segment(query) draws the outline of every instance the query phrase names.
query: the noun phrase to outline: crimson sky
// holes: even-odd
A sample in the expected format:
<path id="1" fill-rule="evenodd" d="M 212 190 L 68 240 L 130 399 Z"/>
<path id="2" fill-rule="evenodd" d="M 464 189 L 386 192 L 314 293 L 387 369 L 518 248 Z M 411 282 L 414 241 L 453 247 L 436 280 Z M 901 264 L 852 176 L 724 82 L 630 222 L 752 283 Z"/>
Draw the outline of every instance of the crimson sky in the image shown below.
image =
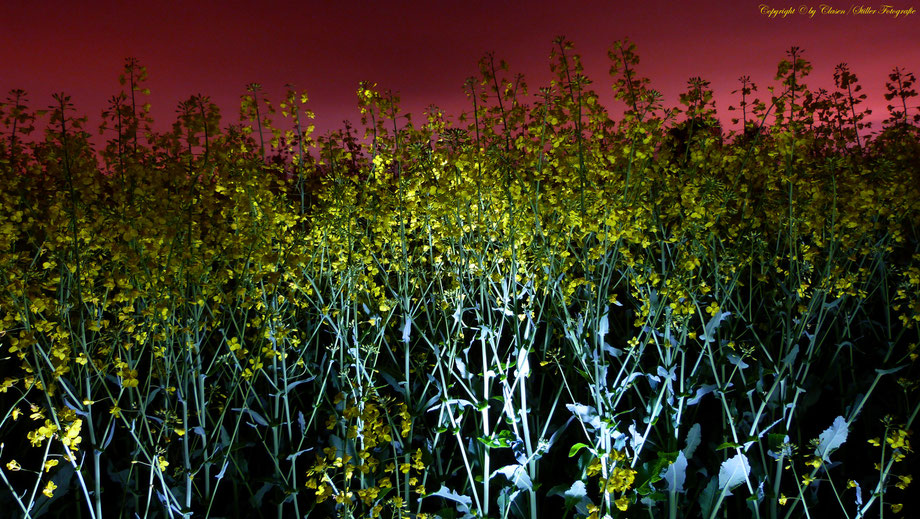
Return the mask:
<path id="1" fill-rule="evenodd" d="M 761 98 L 769 98 L 767 87 L 775 84 L 776 66 L 791 45 L 800 46 L 814 66 L 808 86 L 832 88 L 834 65 L 847 61 L 868 94 L 875 122 L 885 117 L 884 83 L 893 66 L 902 66 L 920 76 L 920 15 L 853 14 L 851 0 L 828 0 L 830 6 L 848 12 L 842 15 L 820 14 L 821 3 L 809 4 L 731 0 L 535 1 L 477 0 L 379 1 L 334 0 L 267 1 L 205 0 L 106 1 L 2 0 L 0 10 L 0 95 L 18 87 L 28 91 L 32 106 L 43 108 L 52 103 L 51 93 L 61 91 L 71 95 L 79 113 L 87 115 L 94 133 L 106 100 L 121 89 L 116 81 L 127 56 L 137 57 L 149 70 L 152 108 L 160 130 L 172 123 L 177 102 L 197 93 L 208 95 L 222 108 L 224 124 L 238 121 L 239 97 L 248 82 L 260 82 L 271 99 L 278 100 L 287 82 L 308 91 L 320 134 L 341 126 L 343 119 L 359 122 L 354 97 L 359 80 L 369 80 L 401 94 L 404 108 L 417 114 L 431 102 L 454 114 L 469 109 L 461 84 L 477 72 L 476 61 L 490 50 L 526 76 L 532 92 L 549 83 L 549 53 L 554 37 L 561 34 L 573 40 L 605 105 L 620 109 L 612 101 L 607 51 L 615 40 L 628 38 L 635 42 L 642 61 L 639 69 L 663 95 L 666 106 L 676 105 L 689 77 L 700 76 L 711 81 L 721 115 L 737 98 L 731 95 L 741 75 L 749 75 L 758 85 Z M 771 18 L 761 12 L 766 8 L 814 7 L 818 14 Z M 891 0 L 892 8 L 920 10 L 920 0 Z M 866 7 L 880 9 L 881 4 L 865 3 Z"/>

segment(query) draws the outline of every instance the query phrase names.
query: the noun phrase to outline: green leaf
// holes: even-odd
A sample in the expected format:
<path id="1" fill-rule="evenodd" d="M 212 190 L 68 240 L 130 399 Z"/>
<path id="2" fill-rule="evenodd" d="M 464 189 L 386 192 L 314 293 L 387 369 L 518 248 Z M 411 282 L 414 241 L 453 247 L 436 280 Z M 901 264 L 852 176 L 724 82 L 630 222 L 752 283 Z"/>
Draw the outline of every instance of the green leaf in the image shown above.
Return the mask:
<path id="1" fill-rule="evenodd" d="M 682 452 L 687 459 L 692 459 L 694 453 L 701 440 L 701 435 L 700 431 L 701 427 L 699 423 L 695 423 L 688 432 L 685 447 Z"/>
<path id="2" fill-rule="evenodd" d="M 781 433 L 771 433 L 767 435 L 769 448 L 773 450 L 778 450 L 782 444 L 786 442 L 786 435 Z"/>
<path id="3" fill-rule="evenodd" d="M 581 443 L 575 443 L 570 449 L 569 453 L 569 457 L 574 457 L 580 450 L 584 448 L 589 447 L 587 444 Z"/>
<path id="4" fill-rule="evenodd" d="M 702 511 L 701 517 L 706 518 L 711 517 L 713 509 L 717 500 L 718 494 L 718 479 L 712 478 L 709 483 L 701 494 L 699 499 L 699 503 Z"/>
<path id="5" fill-rule="evenodd" d="M 644 499 L 649 499 L 655 502 L 664 502 L 668 500 L 668 495 L 660 491 L 657 491 L 650 494 L 643 496 Z"/>

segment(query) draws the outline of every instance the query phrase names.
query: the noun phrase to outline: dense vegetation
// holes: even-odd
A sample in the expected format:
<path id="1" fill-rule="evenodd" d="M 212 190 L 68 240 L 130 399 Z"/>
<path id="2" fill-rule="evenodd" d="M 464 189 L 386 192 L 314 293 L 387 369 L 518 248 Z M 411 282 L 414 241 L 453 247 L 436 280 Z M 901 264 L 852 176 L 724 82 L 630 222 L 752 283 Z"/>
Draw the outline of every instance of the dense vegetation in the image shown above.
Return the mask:
<path id="1" fill-rule="evenodd" d="M 722 131 L 707 81 L 692 77 L 678 108 L 665 108 L 640 69 L 633 44 L 618 41 L 610 50 L 612 86 L 626 113 L 615 121 L 601 105 L 569 42 L 558 39 L 551 56 L 554 83 L 529 95 L 526 82 L 488 54 L 466 87 L 471 111 L 454 121 L 433 106 L 419 123 L 400 113 L 397 96 L 363 83 L 357 91 L 365 136 L 347 127 L 313 141 L 306 95 L 293 91 L 275 108 L 253 83 L 242 98 L 241 124 L 221 127 L 219 109 L 202 95 L 183 101 L 171 132 L 155 133 L 144 102 L 146 71 L 130 58 L 103 119 L 104 150 L 91 147 L 85 122 L 62 94 L 47 111 L 30 110 L 25 92 L 14 90 L 0 108 L 0 368 L 5 375 L 0 393 L 0 507 L 28 516 L 101 517 L 702 517 L 899 516 L 911 477 L 911 429 L 920 405 L 917 389 L 920 306 L 920 136 L 912 73 L 895 68 L 888 82 L 890 108 L 883 128 L 870 134 L 858 79 L 844 63 L 836 68 L 833 91 L 808 89 L 810 65 L 799 48 L 790 48 L 764 101 L 749 77 L 741 77 L 735 107 L 739 132 Z M 45 126 L 43 138 L 30 137 L 37 123 Z"/>

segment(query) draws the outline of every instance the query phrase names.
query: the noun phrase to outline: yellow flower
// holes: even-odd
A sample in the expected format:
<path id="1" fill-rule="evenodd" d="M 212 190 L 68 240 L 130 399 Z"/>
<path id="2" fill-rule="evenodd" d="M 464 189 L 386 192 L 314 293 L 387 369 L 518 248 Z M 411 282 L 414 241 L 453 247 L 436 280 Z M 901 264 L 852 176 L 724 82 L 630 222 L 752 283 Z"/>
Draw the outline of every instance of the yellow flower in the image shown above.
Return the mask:
<path id="1" fill-rule="evenodd" d="M 315 492 L 316 498 L 316 503 L 321 503 L 327 499 L 332 495 L 332 488 L 326 483 L 324 483 L 319 486 Z"/>
<path id="2" fill-rule="evenodd" d="M 50 459 L 45 462 L 43 468 L 46 473 L 50 471 L 53 467 L 59 464 L 59 460 L 55 459 Z"/>
<path id="3" fill-rule="evenodd" d="M 891 504 L 890 507 L 893 513 L 898 513 L 902 510 L 903 506 L 903 504 Z"/>
<path id="4" fill-rule="evenodd" d="M 64 436 L 61 440 L 66 447 L 75 448 L 81 443 L 82 439 L 79 434 L 82 426 L 82 419 L 77 418 L 67 429 Z"/>
<path id="5" fill-rule="evenodd" d="M 602 466 L 600 458 L 594 458 L 589 464 L 586 471 L 588 477 L 592 477 L 596 476 L 601 472 Z"/>
<path id="6" fill-rule="evenodd" d="M 336 458 L 337 452 L 336 448 L 334 447 L 330 446 L 324 448 L 323 451 L 326 456 L 326 459 L 331 462 L 332 461 Z"/>
<path id="7" fill-rule="evenodd" d="M 622 511 L 626 511 L 629 505 L 629 498 L 625 496 L 624 496 L 614 502 L 616 503 L 615 504 L 618 509 Z"/>
<path id="8" fill-rule="evenodd" d="M 608 489 L 611 488 L 615 491 L 620 492 L 624 492 L 630 488 L 635 479 L 637 471 L 627 468 L 618 467 L 613 470 L 612 474 L 607 483 Z"/>
<path id="9" fill-rule="evenodd" d="M 375 487 L 373 487 L 366 489 L 361 489 L 357 491 L 359 497 L 366 505 L 370 505 L 377 497 L 379 494 L 379 488 Z"/>
<path id="10" fill-rule="evenodd" d="M 30 441 L 32 445 L 36 447 L 41 446 L 45 439 L 50 439 L 57 430 L 57 426 L 49 420 L 45 419 L 45 424 L 34 431 L 27 433 L 27 437 Z"/>
<path id="11" fill-rule="evenodd" d="M 912 475 L 903 475 L 898 477 L 899 481 L 895 486 L 900 489 L 905 490 L 912 480 Z"/>
<path id="12" fill-rule="evenodd" d="M 335 495 L 335 501 L 340 504 L 350 505 L 352 503 L 352 499 L 354 494 L 350 491 L 346 491 L 344 492 L 340 492 Z"/>
<path id="13" fill-rule="evenodd" d="M 156 457 L 156 462 L 160 470 L 161 471 L 165 471 L 169 464 L 169 462 L 161 457 Z"/>
<path id="14" fill-rule="evenodd" d="M 899 449 L 897 448 L 902 448 L 907 451 L 911 451 L 910 443 L 908 437 L 911 431 L 908 431 L 904 429 L 899 429 L 885 439 L 892 448 Z"/>
<path id="15" fill-rule="evenodd" d="M 589 515 L 586 519 L 598 519 L 599 517 L 599 513 L 600 509 L 595 505 L 588 505 L 588 509 Z"/>
<path id="16" fill-rule="evenodd" d="M 425 466 L 422 460 L 422 452 L 420 448 L 413 454 L 413 468 L 420 471 L 424 470 Z"/>
<path id="17" fill-rule="evenodd" d="M 53 497 L 53 492 L 57 487 L 57 485 L 52 481 L 48 481 L 42 492 L 42 494 L 49 498 Z"/>
<path id="18" fill-rule="evenodd" d="M 784 506 L 785 505 L 786 505 L 788 498 L 783 494 L 782 493 L 778 499 L 779 504 Z"/>
<path id="19" fill-rule="evenodd" d="M 356 418 L 359 414 L 359 409 L 354 406 L 349 406 L 344 410 L 343 415 L 345 418 L 350 420 Z"/>
<path id="20" fill-rule="evenodd" d="M 720 309 L 719 305 L 715 302 L 714 301 L 710 303 L 706 309 L 707 313 L 711 315 L 715 315 Z"/>
<path id="21" fill-rule="evenodd" d="M 17 471 L 21 470 L 21 465 L 15 460 L 10 460 L 12 461 L 8 462 L 6 466 L 8 470 L 13 471 Z"/>

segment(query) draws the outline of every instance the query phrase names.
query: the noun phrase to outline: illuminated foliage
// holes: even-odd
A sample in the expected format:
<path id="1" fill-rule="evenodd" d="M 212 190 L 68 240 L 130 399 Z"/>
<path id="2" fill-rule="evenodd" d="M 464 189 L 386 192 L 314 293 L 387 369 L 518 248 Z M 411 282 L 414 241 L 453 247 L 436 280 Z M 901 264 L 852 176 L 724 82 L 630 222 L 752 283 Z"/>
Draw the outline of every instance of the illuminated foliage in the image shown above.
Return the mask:
<path id="1" fill-rule="evenodd" d="M 720 509 L 766 517 L 844 506 L 831 492 L 857 492 L 860 513 L 906 491 L 917 396 L 917 334 L 920 323 L 920 193 L 916 176 L 920 144 L 908 113 L 912 77 L 898 68 L 891 80 L 892 121 L 876 137 L 865 132 L 857 77 L 842 63 L 835 71 L 836 92 L 809 92 L 803 80 L 812 67 L 795 46 L 779 66 L 770 106 L 755 98 L 751 78 L 740 78 L 741 132 L 726 132 L 716 118 L 708 81 L 691 77 L 679 109 L 669 108 L 640 71 L 635 44 L 617 41 L 609 53 L 615 96 L 627 109 L 618 122 L 601 106 L 571 41 L 553 41 L 550 84 L 533 92 L 508 64 L 488 54 L 465 85 L 470 111 L 457 120 L 432 105 L 419 120 L 401 112 L 398 95 L 363 81 L 356 90 L 364 134 L 349 126 L 313 140 L 306 94 L 290 89 L 276 107 L 253 82 L 241 97 L 240 125 L 225 126 L 216 104 L 200 93 L 179 103 L 170 131 L 155 133 L 142 100 L 146 70 L 130 58 L 103 116 L 104 146 L 96 151 L 67 96 L 55 95 L 42 139 L 27 141 L 43 113 L 30 111 L 25 91 L 13 90 L 0 109 L 0 342 L 4 379 L 0 388 L 0 475 L 11 491 L 2 506 L 48 514 L 66 493 L 89 514 L 100 519 L 118 509 L 187 515 L 304 517 L 555 517 L 562 508 L 579 517 L 715 513 Z M 849 449 L 859 435 L 881 451 L 871 462 Z"/>

